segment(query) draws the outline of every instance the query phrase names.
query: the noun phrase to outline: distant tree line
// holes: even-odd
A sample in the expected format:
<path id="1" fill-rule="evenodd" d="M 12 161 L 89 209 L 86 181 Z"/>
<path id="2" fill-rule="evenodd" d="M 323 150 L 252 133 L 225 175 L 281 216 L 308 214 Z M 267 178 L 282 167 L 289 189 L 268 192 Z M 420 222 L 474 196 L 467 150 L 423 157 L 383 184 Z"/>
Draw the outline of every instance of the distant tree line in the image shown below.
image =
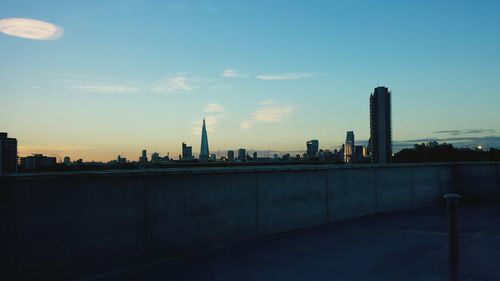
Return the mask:
<path id="1" fill-rule="evenodd" d="M 489 161 L 500 161 L 500 150 L 498 149 L 492 148 L 488 151 L 478 148 L 474 149 L 466 148 L 455 148 L 453 145 L 445 143 L 439 144 L 435 142 L 428 142 L 430 143 L 415 144 L 414 148 L 403 149 L 394 155 L 393 162 L 398 163 L 407 163 L 430 162 L 466 162 Z"/>

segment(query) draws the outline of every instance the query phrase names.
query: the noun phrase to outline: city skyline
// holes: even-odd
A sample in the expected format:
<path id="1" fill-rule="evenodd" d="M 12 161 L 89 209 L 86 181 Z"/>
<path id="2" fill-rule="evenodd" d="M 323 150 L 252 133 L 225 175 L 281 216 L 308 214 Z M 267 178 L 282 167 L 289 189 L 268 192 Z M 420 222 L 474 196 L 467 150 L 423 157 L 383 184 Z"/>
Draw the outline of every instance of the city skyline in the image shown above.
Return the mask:
<path id="1" fill-rule="evenodd" d="M 194 146 L 193 154 L 198 154 L 200 135 L 199 121 L 205 116 L 210 140 L 210 150 L 214 152 L 244 147 L 249 151 L 305 151 L 305 140 L 318 139 L 322 148 L 339 147 L 344 141 L 346 131 L 355 131 L 357 143 L 369 139 L 369 95 L 374 87 L 384 85 L 392 90 L 393 145 L 407 141 L 428 139 L 464 141 L 464 145 L 484 144 L 485 139 L 498 148 L 500 141 L 500 114 L 496 108 L 500 101 L 500 68 L 500 41 L 495 28 L 500 16 L 500 3 L 485 0 L 481 5 L 459 1 L 451 4 L 416 1 L 405 2 L 349 3 L 322 1 L 313 4 L 298 2 L 256 2 L 251 5 L 223 1 L 214 3 L 208 1 L 197 5 L 191 2 L 95 2 L 62 5 L 55 2 L 18 1 L 0 4 L 0 43 L 2 47 L 0 73 L 1 92 L 0 129 L 17 138 L 20 157 L 36 153 L 66 155 L 88 161 L 109 161 L 118 155 L 136 160 L 142 150 L 179 156 L 182 142 Z M 8 28 L 6 19 L 24 18 L 53 23 L 44 30 L 53 33 L 42 40 L 19 38 L 19 30 Z M 22 24 L 41 25 L 33 20 Z M 45 34 L 31 34 L 31 38 Z"/>

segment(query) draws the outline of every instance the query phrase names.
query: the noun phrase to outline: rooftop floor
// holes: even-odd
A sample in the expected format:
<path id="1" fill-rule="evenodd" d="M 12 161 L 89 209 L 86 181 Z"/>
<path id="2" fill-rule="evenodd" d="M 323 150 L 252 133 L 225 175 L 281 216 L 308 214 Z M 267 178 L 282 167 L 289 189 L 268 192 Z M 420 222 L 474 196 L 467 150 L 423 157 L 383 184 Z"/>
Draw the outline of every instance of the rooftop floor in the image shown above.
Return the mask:
<path id="1" fill-rule="evenodd" d="M 177 259 L 100 276 L 93 276 L 97 280 L 267 280 L 425 280 L 468 280 L 473 281 L 500 280 L 500 204 L 491 205 L 461 205 L 459 212 L 460 240 L 460 253 L 461 263 L 457 270 L 450 270 L 447 260 L 448 251 L 447 244 L 446 210 L 444 205 L 428 207 L 405 211 L 373 215 L 309 229 L 271 237 Z"/>

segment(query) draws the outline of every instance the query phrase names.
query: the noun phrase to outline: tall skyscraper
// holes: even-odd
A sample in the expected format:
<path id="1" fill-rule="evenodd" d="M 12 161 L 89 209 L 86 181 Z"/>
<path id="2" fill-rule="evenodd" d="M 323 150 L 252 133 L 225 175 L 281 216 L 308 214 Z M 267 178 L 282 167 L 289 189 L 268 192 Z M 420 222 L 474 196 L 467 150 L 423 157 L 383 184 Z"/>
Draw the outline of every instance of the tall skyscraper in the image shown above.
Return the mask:
<path id="1" fill-rule="evenodd" d="M 391 115 L 391 94 L 387 87 L 376 87 L 370 97 L 370 133 L 369 148 L 371 155 L 371 159 L 373 163 L 385 163 L 390 162 L 392 155 L 392 138 Z"/>
<path id="2" fill-rule="evenodd" d="M 354 132 L 352 131 L 347 131 L 345 143 L 344 148 L 344 162 L 347 163 L 351 163 L 353 160 L 353 156 L 355 153 L 355 145 Z"/>
<path id="3" fill-rule="evenodd" d="M 203 119 L 202 131 L 201 140 L 201 145 L 199 159 L 201 161 L 208 161 L 209 157 L 209 150 L 207 133 L 205 121 L 205 119 Z"/>
<path id="4" fill-rule="evenodd" d="M 317 140 L 310 140 L 306 142 L 307 151 L 306 153 L 308 159 L 316 157 L 319 150 L 319 141 Z"/>
<path id="5" fill-rule="evenodd" d="M 5 173 L 13 173 L 17 172 L 17 139 L 13 138 L 8 138 L 8 134 L 4 132 L 0 132 L 0 174 Z"/>

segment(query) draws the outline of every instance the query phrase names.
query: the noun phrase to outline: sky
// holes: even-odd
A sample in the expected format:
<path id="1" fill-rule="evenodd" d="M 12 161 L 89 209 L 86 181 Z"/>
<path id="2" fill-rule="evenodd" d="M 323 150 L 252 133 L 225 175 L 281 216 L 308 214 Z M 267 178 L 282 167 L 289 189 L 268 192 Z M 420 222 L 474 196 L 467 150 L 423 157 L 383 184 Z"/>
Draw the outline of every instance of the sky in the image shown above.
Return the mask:
<path id="1" fill-rule="evenodd" d="M 177 158 L 183 141 L 193 146 L 193 153 L 199 153 L 202 121 L 206 117 L 210 152 L 224 154 L 229 149 L 288 151 L 305 150 L 305 141 L 318 138 L 322 149 L 331 149 L 342 145 L 348 130 L 353 130 L 357 141 L 369 138 L 369 96 L 376 86 L 387 86 L 392 93 L 392 123 L 394 144 L 431 139 L 444 140 L 466 140 L 463 145 L 500 145 L 500 1 L 375 0 L 371 1 L 274 1 L 31 1 L 0 1 L 0 130 L 18 139 L 20 156 L 41 153 L 100 161 L 115 159 L 118 154 L 135 161 L 143 149 Z"/>

